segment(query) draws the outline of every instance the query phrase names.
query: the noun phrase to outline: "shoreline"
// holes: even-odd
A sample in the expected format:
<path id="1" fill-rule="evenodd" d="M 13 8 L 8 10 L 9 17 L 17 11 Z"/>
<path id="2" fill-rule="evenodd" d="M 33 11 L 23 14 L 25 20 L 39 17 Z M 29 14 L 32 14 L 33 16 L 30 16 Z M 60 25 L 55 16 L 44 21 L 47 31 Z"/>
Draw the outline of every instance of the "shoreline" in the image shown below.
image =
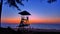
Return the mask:
<path id="1" fill-rule="evenodd" d="M 32 28 L 21 28 L 18 30 L 22 30 L 23 31 L 24 30 L 36 32 L 60 32 L 60 30 L 52 29 L 44 29 Z M 19 28 L 13 28 L 16 32 L 18 29 Z"/>

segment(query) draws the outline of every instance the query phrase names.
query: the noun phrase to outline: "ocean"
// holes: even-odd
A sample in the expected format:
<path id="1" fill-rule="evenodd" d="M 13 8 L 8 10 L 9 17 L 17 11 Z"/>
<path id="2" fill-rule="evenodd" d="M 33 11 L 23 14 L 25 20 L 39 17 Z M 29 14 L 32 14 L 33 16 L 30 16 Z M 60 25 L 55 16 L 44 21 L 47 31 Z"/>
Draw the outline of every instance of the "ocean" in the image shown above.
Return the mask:
<path id="1" fill-rule="evenodd" d="M 33 28 L 44 29 L 55 29 L 60 30 L 60 24 L 30 24 L 30 27 Z M 9 27 L 14 28 L 18 27 L 19 24 L 13 24 L 1 23 L 1 27 L 7 28 L 9 25 Z"/>

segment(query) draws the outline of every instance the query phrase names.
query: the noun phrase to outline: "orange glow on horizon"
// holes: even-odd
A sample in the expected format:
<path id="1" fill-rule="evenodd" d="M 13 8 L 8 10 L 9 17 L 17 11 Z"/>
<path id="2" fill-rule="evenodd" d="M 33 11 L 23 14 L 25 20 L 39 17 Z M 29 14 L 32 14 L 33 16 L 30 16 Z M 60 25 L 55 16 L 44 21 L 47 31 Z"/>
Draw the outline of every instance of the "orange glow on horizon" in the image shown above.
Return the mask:
<path id="1" fill-rule="evenodd" d="M 42 19 L 31 19 L 30 18 L 29 23 L 48 23 L 49 22 L 51 23 L 54 22 L 52 23 L 56 22 L 60 22 L 60 18 L 58 19 L 44 19 L 40 18 Z M 18 18 L 4 18 L 6 19 L 2 19 L 1 22 L 8 23 L 20 23 L 20 19 Z"/>
<path id="2" fill-rule="evenodd" d="M 7 19 L 2 19 L 1 22 L 4 23 L 19 23 L 21 21 L 19 19 L 15 18 L 5 18 Z"/>

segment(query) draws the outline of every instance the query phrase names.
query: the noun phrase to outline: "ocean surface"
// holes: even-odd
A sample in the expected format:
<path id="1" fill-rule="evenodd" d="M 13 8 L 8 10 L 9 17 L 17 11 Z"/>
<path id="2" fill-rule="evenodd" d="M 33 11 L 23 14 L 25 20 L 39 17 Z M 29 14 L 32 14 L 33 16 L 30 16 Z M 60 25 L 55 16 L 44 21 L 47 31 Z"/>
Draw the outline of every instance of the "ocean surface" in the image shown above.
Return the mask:
<path id="1" fill-rule="evenodd" d="M 33 28 L 44 29 L 55 29 L 60 30 L 60 24 L 30 24 L 30 27 Z M 1 23 L 1 27 L 7 28 L 9 25 L 9 27 L 14 28 L 18 27 L 19 24 L 13 24 Z"/>

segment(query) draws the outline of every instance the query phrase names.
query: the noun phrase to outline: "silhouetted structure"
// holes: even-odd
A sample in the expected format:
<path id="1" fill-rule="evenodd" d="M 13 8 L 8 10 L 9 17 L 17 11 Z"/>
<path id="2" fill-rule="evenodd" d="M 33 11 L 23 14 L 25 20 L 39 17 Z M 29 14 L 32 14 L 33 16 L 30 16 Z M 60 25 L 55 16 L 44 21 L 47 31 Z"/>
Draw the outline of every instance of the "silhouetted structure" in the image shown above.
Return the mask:
<path id="1" fill-rule="evenodd" d="M 19 25 L 19 27 L 22 27 L 30 25 L 29 23 L 28 25 L 29 17 L 27 16 L 32 15 L 30 13 L 26 11 L 22 11 L 22 12 L 17 13 L 21 15 L 21 21 Z"/>

